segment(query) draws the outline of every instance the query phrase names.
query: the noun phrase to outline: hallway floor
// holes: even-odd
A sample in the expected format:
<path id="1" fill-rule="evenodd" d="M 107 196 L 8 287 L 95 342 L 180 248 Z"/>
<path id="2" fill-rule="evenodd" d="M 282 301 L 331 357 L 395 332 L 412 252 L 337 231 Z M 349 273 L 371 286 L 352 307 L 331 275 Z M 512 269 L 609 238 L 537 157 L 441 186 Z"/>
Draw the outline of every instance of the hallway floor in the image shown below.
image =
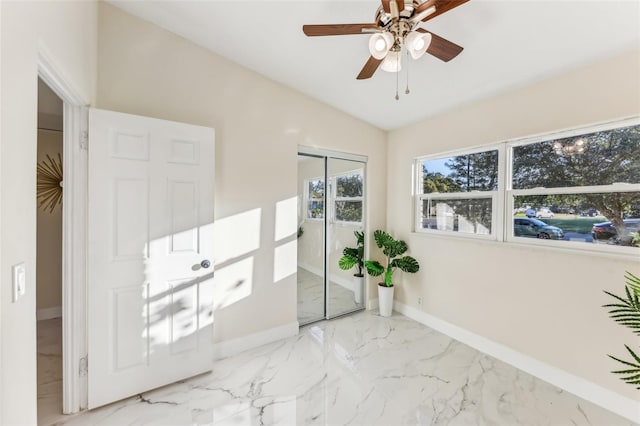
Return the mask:
<path id="1" fill-rule="evenodd" d="M 372 312 L 363 312 L 302 328 L 299 335 L 215 362 L 213 372 L 149 392 L 76 416 L 59 416 L 52 394 L 39 393 L 39 424 L 77 425 L 349 425 L 627 425 L 631 422 L 467 346 L 401 315 L 383 318 Z M 38 383 L 58 383 L 59 374 L 51 363 L 44 363 Z M 38 360 L 53 359 L 50 353 L 41 353 Z"/>

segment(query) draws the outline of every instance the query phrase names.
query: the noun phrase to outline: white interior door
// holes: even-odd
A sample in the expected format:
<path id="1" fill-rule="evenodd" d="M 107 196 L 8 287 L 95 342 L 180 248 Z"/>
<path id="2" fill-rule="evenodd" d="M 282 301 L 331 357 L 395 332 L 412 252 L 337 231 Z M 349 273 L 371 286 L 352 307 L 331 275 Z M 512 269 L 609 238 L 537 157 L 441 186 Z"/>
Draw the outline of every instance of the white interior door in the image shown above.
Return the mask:
<path id="1" fill-rule="evenodd" d="M 89 118 L 88 301 L 88 407 L 92 408 L 211 370 L 213 358 L 213 266 L 205 264 L 213 258 L 214 183 L 214 129 L 108 111 L 92 109 Z"/>

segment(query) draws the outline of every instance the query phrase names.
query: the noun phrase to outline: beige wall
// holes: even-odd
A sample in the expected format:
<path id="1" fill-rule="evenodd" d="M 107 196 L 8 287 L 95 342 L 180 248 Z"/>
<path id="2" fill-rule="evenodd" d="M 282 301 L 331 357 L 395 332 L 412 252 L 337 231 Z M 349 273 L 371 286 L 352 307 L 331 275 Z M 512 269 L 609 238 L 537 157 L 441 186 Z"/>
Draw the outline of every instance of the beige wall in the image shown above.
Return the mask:
<path id="1" fill-rule="evenodd" d="M 36 204 L 37 84 L 38 51 L 45 51 L 66 80 L 73 82 L 76 91 L 90 103 L 94 97 L 96 72 L 97 4 L 89 1 L 45 2 L 1 1 L 1 89 L 0 171 L 1 196 L 0 227 L 2 231 L 0 266 L 1 341 L 2 347 L 0 425 L 36 425 Z M 16 303 L 11 303 L 11 266 L 25 261 L 27 274 L 26 295 Z"/>
<path id="2" fill-rule="evenodd" d="M 638 339 L 630 331 L 614 323 L 601 306 L 609 301 L 602 291 L 622 292 L 624 271 L 640 272 L 640 259 L 607 257 L 572 251 L 557 251 L 511 244 L 436 237 L 412 233 L 412 161 L 417 156 L 503 141 L 515 138 L 640 114 L 640 51 L 633 51 L 587 67 L 571 72 L 390 132 L 388 142 L 394 149 L 389 151 L 388 178 L 388 228 L 409 243 L 410 251 L 421 263 L 420 274 L 404 275 L 396 293 L 399 301 L 581 377 L 631 398 L 637 398 L 637 392 L 609 372 L 619 366 L 606 357 L 607 353 L 624 355 L 624 343 L 631 344 Z M 423 306 L 417 304 L 417 297 L 423 297 Z"/>
<path id="3" fill-rule="evenodd" d="M 208 126 L 216 129 L 216 215 L 218 238 L 216 246 L 216 286 L 225 290 L 217 297 L 226 301 L 215 313 L 215 332 L 217 341 L 236 338 L 296 321 L 295 222 L 291 228 L 292 234 L 279 239 L 276 235 L 284 215 L 276 214 L 280 205 L 287 205 L 287 199 L 297 203 L 297 145 L 314 146 L 369 156 L 369 166 L 378 172 L 370 178 L 370 185 L 383 188 L 386 183 L 386 134 L 382 131 L 258 75 L 156 26 L 129 15 L 107 4 L 100 4 L 99 63 L 97 103 L 100 108 Z M 384 190 L 371 195 L 368 222 L 372 228 L 383 226 L 386 220 Z M 243 282 L 241 288 L 234 287 L 236 282 Z"/>
<path id="4" fill-rule="evenodd" d="M 44 309 L 61 307 L 62 303 L 62 212 L 61 203 L 51 211 L 43 206 L 37 209 L 37 246 L 36 269 L 37 282 L 36 289 L 36 310 L 39 311 Z M 57 161 L 58 155 L 63 153 L 63 144 L 62 133 L 56 131 L 38 130 L 37 163 L 47 160 L 47 155 Z"/>

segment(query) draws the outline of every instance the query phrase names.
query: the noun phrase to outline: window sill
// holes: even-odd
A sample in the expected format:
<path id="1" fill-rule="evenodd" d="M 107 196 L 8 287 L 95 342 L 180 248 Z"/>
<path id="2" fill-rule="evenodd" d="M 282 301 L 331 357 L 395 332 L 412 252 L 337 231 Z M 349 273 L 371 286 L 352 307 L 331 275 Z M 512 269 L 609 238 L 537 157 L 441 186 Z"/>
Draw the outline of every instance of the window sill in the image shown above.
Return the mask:
<path id="1" fill-rule="evenodd" d="M 417 238 L 436 239 L 462 242 L 466 242 L 474 244 L 489 245 L 493 247 L 499 247 L 531 250 L 543 252 L 550 252 L 561 253 L 574 256 L 585 256 L 609 259 L 623 261 L 634 261 L 640 263 L 640 248 L 637 252 L 629 251 L 617 252 L 610 250 L 593 249 L 585 243 L 574 243 L 569 246 L 557 246 L 552 242 L 547 243 L 542 241 L 534 240 L 536 243 L 530 242 L 508 241 L 500 241 L 492 239 L 446 234 L 429 233 L 412 231 L 410 235 Z"/>

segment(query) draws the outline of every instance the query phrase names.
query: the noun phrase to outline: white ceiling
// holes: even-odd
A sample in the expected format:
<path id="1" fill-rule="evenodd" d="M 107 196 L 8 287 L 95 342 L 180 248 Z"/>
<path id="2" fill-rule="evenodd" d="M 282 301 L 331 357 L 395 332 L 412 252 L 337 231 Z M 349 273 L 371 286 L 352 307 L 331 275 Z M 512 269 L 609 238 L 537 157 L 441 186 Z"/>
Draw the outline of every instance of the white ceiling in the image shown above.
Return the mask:
<path id="1" fill-rule="evenodd" d="M 448 64 L 428 55 L 410 63 L 409 72 L 411 94 L 405 96 L 406 76 L 405 70 L 399 75 L 400 101 L 395 101 L 396 75 L 378 70 L 372 79 L 359 81 L 355 78 L 368 58 L 368 38 L 365 34 L 306 38 L 301 29 L 303 24 L 352 23 L 374 22 L 375 11 L 381 2 L 374 0 L 341 1 L 335 0 L 274 1 L 268 0 L 215 0 L 146 1 L 109 0 L 115 5 L 126 11 L 174 32 L 239 64 L 383 129 L 393 129 L 468 103 L 622 52 L 640 48 L 640 0 L 472 0 L 421 25 L 427 29 L 464 47 L 464 51 Z"/>

